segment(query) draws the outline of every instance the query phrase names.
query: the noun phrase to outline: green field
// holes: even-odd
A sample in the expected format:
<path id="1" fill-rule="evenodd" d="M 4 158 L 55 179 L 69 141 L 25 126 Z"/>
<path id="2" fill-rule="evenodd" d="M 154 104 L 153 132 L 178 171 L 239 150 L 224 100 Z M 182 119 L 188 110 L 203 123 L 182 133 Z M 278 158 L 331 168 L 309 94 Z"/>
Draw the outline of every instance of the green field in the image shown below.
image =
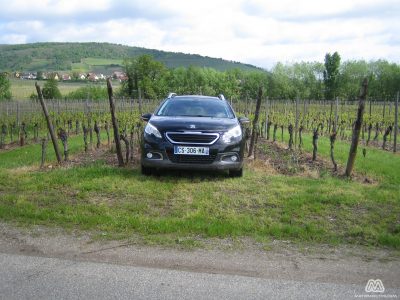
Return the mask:
<path id="1" fill-rule="evenodd" d="M 96 66 L 97 65 L 102 65 L 106 66 L 107 65 L 117 65 L 122 66 L 123 59 L 111 59 L 93 58 L 84 58 L 86 59 L 82 59 L 82 62 L 88 65 Z"/>
<path id="2" fill-rule="evenodd" d="M 15 79 L 11 81 L 11 91 L 13 99 L 18 100 L 24 100 L 29 99 L 29 97 L 32 93 L 36 94 L 35 81 L 33 80 L 23 80 Z M 62 95 L 64 95 L 88 84 L 85 82 L 59 82 L 58 86 L 60 91 Z M 43 87 L 46 81 L 37 81 L 39 85 Z"/>
<path id="3" fill-rule="evenodd" d="M 32 93 L 36 93 L 35 80 L 25 80 L 13 79 L 10 80 L 11 84 L 11 91 L 13 100 L 25 100 L 29 99 L 29 98 Z M 83 82 L 77 82 L 59 81 L 58 87 L 62 95 L 64 96 L 70 92 L 77 90 L 78 88 L 93 84 L 94 83 L 87 82 L 81 81 Z M 40 86 L 43 87 L 46 81 L 37 81 Z M 119 82 L 116 81 L 112 83 L 115 87 L 119 87 Z M 98 84 L 106 85 L 104 83 L 98 82 Z"/>
<path id="4" fill-rule="evenodd" d="M 122 64 L 123 60 L 121 59 L 113 59 L 93 58 L 83 58 L 80 63 L 72 63 L 71 66 L 71 70 L 74 72 L 88 72 L 94 70 L 98 72 L 111 74 L 113 72 L 110 70 L 121 70 L 122 68 Z"/>
<path id="5" fill-rule="evenodd" d="M 128 238 L 139 233 L 145 240 L 174 245 L 177 241 L 197 246 L 199 240 L 214 237 L 249 237 L 266 244 L 275 239 L 286 240 L 298 243 L 355 244 L 400 249 L 400 156 L 368 147 L 367 156 L 357 155 L 356 171 L 359 176 L 368 176 L 374 183 L 351 180 L 331 175 L 330 170 L 321 170 L 315 174 L 295 173 L 288 175 L 268 171 L 263 161 L 248 163 L 243 178 L 227 178 L 225 174 L 185 173 L 163 173 L 159 176 L 146 177 L 141 175 L 137 165 L 121 168 L 108 164 L 106 157 L 93 160 L 89 159 L 83 164 L 39 170 L 40 145 L 30 145 L 17 149 L 0 152 L 0 219 L 26 226 L 37 224 L 49 226 L 59 226 L 69 229 L 89 230 L 111 238 Z M 90 159 L 89 154 L 82 153 L 83 145 L 82 136 L 70 138 L 71 156 Z M 337 161 L 343 166 L 349 147 L 347 143 L 338 141 L 336 148 Z M 319 157 L 328 158 L 329 142 L 327 138 L 321 136 L 319 144 Z M 259 145 L 266 155 L 271 155 L 272 148 L 270 142 Z M 304 136 L 306 150 L 310 150 L 311 140 L 309 136 Z M 49 160 L 55 161 L 50 143 L 47 151 Z"/>
<path id="6" fill-rule="evenodd" d="M 45 59 L 35 58 L 37 59 L 33 59 L 31 63 L 28 65 L 27 69 L 38 70 L 46 69 L 48 67 L 49 63 L 50 62 L 46 59 Z"/>

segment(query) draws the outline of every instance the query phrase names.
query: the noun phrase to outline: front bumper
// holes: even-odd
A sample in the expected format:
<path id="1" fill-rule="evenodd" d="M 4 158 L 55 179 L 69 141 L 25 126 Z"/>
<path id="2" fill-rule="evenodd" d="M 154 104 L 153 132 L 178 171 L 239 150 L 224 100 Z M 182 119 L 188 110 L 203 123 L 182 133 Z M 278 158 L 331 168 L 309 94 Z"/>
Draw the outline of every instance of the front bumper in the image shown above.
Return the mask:
<path id="1" fill-rule="evenodd" d="M 243 161 L 238 161 L 234 162 L 223 159 L 223 155 L 225 157 L 231 155 L 237 155 L 237 153 L 222 153 L 218 154 L 214 161 L 210 163 L 183 163 L 181 162 L 177 163 L 172 161 L 167 157 L 164 156 L 163 159 L 151 159 L 142 156 L 141 162 L 144 167 L 148 167 L 162 169 L 171 169 L 194 170 L 240 170 L 243 166 Z"/>
<path id="2" fill-rule="evenodd" d="M 178 155 L 173 154 L 174 145 L 169 142 L 164 140 L 155 142 L 152 138 L 150 141 L 144 139 L 142 145 L 141 164 L 145 167 L 160 169 L 202 170 L 240 170 L 243 166 L 244 145 L 244 141 L 241 141 L 235 144 L 226 145 L 226 144 L 219 143 L 209 146 L 210 150 L 210 155 L 206 157 Z M 152 153 L 152 158 L 147 157 L 147 153 Z M 232 156 L 236 156 L 236 161 L 231 160 Z M 191 146 L 190 144 L 186 146 Z"/>

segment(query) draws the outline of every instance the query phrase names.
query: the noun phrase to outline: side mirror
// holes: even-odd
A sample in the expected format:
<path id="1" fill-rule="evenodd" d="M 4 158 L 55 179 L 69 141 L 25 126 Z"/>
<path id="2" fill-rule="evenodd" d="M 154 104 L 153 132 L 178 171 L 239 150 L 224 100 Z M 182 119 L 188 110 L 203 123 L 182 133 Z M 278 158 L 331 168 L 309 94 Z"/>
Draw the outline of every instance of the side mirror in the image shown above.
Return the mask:
<path id="1" fill-rule="evenodd" d="M 143 114 L 141 117 L 142 120 L 146 122 L 148 122 L 152 115 L 151 113 L 145 113 L 147 114 Z"/>
<path id="2" fill-rule="evenodd" d="M 241 125 L 244 125 L 250 123 L 250 120 L 246 117 L 239 117 L 238 120 Z"/>

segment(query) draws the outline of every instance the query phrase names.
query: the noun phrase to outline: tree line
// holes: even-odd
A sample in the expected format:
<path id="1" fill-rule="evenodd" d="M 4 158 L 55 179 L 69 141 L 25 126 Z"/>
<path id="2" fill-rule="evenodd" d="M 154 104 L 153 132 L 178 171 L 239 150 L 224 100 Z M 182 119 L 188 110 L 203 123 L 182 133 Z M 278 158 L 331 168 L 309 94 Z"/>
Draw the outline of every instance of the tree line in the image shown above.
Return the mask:
<path id="1" fill-rule="evenodd" d="M 334 54 L 326 53 L 324 63 L 316 62 L 302 62 L 290 64 L 277 63 L 270 71 L 261 70 L 257 71 L 245 71 L 237 69 L 228 70 L 223 72 L 208 68 L 203 68 L 192 66 L 169 69 L 162 63 L 155 60 L 149 55 L 143 55 L 136 58 L 129 58 L 124 60 L 124 69 L 128 77 L 127 81 L 123 83 L 120 94 L 129 97 L 139 97 L 139 93 L 146 98 L 161 98 L 171 91 L 181 94 L 196 94 L 215 95 L 223 93 L 226 97 L 236 99 L 255 99 L 260 86 L 266 91 L 265 95 L 272 99 L 299 99 L 328 100 L 334 99 L 337 97 L 348 100 L 356 100 L 358 88 L 365 77 L 369 80 L 370 91 L 369 96 L 377 100 L 393 100 L 400 87 L 400 66 L 395 63 L 391 63 L 385 60 L 380 60 L 367 62 L 363 60 L 346 61 L 342 64 L 340 56 L 336 51 Z"/>
<path id="2" fill-rule="evenodd" d="M 230 99 L 256 99 L 259 86 L 263 88 L 265 95 L 271 99 L 292 99 L 331 100 L 337 97 L 348 100 L 356 100 L 358 88 L 363 78 L 369 78 L 369 97 L 379 101 L 393 100 L 400 87 L 400 65 L 383 60 L 371 61 L 358 60 L 341 62 L 340 55 L 336 52 L 326 54 L 324 63 L 316 62 L 303 62 L 288 64 L 278 63 L 269 71 L 264 70 L 246 71 L 239 69 L 232 69 L 224 71 L 218 71 L 212 68 L 191 66 L 187 67 L 169 68 L 163 63 L 146 54 L 124 60 L 123 67 L 128 79 L 122 82 L 120 89 L 116 91 L 116 96 L 134 98 L 161 99 L 170 92 L 175 92 L 179 94 L 195 94 L 214 95 L 223 94 Z M 106 87 L 94 86 L 83 87 L 66 95 L 61 95 L 57 89 L 57 83 L 50 79 L 44 90 L 44 97 L 50 99 L 60 98 L 75 99 L 107 99 Z M 4 73 L 0 78 L 0 99 L 11 99 L 10 86 Z"/>

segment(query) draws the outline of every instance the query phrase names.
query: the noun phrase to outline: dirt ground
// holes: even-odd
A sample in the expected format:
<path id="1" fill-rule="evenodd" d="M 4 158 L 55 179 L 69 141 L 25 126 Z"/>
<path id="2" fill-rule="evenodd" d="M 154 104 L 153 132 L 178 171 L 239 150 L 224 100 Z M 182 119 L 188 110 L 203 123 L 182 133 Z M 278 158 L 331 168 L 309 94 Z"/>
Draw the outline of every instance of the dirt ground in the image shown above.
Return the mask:
<path id="1" fill-rule="evenodd" d="M 257 145 L 255 158 L 246 158 L 246 167 L 261 170 L 269 174 L 280 174 L 290 176 L 302 176 L 314 178 L 318 178 L 326 174 L 342 178 L 345 170 L 344 166 L 338 164 L 338 170 L 334 173 L 332 162 L 325 158 L 318 156 L 316 161 L 312 161 L 312 154 L 304 151 L 298 150 L 293 151 L 288 149 L 287 145 L 278 141 L 272 142 L 260 137 Z M 103 144 L 99 148 L 93 147 L 87 152 L 81 152 L 70 156 L 69 161 L 57 166 L 48 162 L 43 170 L 49 170 L 55 167 L 68 168 L 92 163 L 98 160 L 103 160 L 108 164 L 112 166 L 118 166 L 115 150 L 111 150 L 111 147 Z M 370 176 L 363 174 L 353 172 L 352 180 L 365 184 L 376 184 L 377 180 Z M 140 154 L 140 149 L 135 146 L 133 159 L 128 162 L 127 167 L 139 168 Z M 125 161 L 125 149 L 123 146 L 123 155 Z"/>
<path id="2" fill-rule="evenodd" d="M 293 244 L 287 241 L 271 241 L 267 249 L 262 245 L 250 239 L 211 239 L 203 241 L 206 247 L 193 250 L 176 247 L 165 247 L 144 245 L 137 236 L 125 241 L 109 241 L 93 239 L 93 234 L 85 232 L 66 232 L 62 229 L 41 227 L 37 226 L 32 228 L 19 228 L 8 224 L 0 223 L 0 252 L 5 253 L 60 258 L 81 261 L 102 262 L 114 264 L 182 270 L 196 272 L 222 274 L 233 274 L 263 278 L 351 284 L 359 284 L 364 285 L 370 278 L 378 278 L 382 280 L 386 287 L 400 287 L 400 254 L 394 250 L 376 249 L 354 246 L 342 246 L 334 247 L 326 245 L 310 246 Z"/>
<path id="3" fill-rule="evenodd" d="M 288 145 L 277 141 L 276 142 L 268 141 L 264 138 L 260 138 L 257 147 L 255 158 L 249 159 L 247 165 L 252 168 L 263 170 L 270 174 L 280 174 L 290 176 L 298 176 L 315 178 L 319 178 L 325 174 L 329 174 L 335 177 L 344 178 L 345 166 L 338 164 L 337 172 L 333 170 L 333 166 L 332 161 L 317 155 L 317 159 L 313 162 L 312 158 L 312 154 L 298 149 L 294 150 L 289 150 Z M 377 180 L 370 176 L 353 171 L 352 180 L 365 184 L 376 184 Z"/>

